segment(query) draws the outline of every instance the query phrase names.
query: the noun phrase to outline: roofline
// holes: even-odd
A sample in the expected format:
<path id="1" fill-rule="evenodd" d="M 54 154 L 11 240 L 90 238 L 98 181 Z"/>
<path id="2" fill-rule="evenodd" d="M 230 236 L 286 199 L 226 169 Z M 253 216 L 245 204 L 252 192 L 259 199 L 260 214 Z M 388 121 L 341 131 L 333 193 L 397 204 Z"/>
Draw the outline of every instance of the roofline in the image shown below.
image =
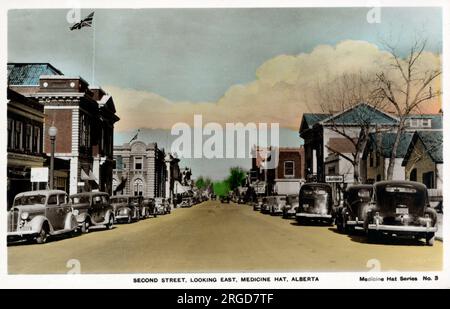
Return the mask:
<path id="1" fill-rule="evenodd" d="M 47 65 L 59 73 L 59 74 L 64 75 L 62 72 L 50 63 L 46 62 L 8 62 L 7 65 Z"/>
<path id="2" fill-rule="evenodd" d="M 399 121 L 399 120 L 397 117 L 390 114 L 368 103 L 364 102 L 361 102 L 353 106 L 351 106 L 336 114 L 333 114 L 329 117 L 324 119 L 319 123 L 322 125 L 326 122 L 331 119 L 339 116 L 350 110 L 355 108 L 361 105 L 365 105 L 378 111 L 389 117 Z"/>

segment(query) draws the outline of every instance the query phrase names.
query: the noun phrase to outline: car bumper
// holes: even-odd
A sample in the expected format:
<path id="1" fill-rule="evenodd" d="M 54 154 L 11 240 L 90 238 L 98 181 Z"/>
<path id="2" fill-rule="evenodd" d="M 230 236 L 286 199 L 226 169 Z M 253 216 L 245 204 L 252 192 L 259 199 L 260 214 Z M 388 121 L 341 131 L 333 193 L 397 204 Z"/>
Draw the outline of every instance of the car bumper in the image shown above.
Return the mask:
<path id="1" fill-rule="evenodd" d="M 125 220 L 127 220 L 129 216 L 127 215 L 116 215 L 115 218 L 116 221 Z"/>
<path id="2" fill-rule="evenodd" d="M 320 219 L 331 219 L 332 217 L 332 215 L 325 214 L 327 215 L 319 214 L 301 213 L 296 213 L 296 217 L 299 218 L 303 218 Z"/>
<path id="3" fill-rule="evenodd" d="M 354 220 L 350 220 L 346 221 L 346 224 L 349 226 L 362 226 L 364 223 L 364 221 Z"/>
<path id="4" fill-rule="evenodd" d="M 373 230 L 385 232 L 394 232 L 403 233 L 433 233 L 437 231 L 437 227 L 415 226 L 403 226 L 387 225 L 373 224 L 369 224 L 368 226 L 368 230 Z"/>
<path id="5" fill-rule="evenodd" d="M 8 232 L 7 235 L 7 242 L 11 242 L 20 240 L 24 238 L 29 238 L 34 236 L 38 234 L 38 232 L 33 230 L 22 230 L 20 231 L 12 232 Z"/>

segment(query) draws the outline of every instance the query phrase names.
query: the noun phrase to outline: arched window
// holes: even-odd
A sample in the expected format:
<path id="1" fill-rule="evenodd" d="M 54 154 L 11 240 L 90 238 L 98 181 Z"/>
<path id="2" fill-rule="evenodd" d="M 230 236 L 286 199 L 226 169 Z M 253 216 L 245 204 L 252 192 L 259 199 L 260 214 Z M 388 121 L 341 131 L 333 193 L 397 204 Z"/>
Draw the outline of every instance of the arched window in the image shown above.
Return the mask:
<path id="1" fill-rule="evenodd" d="M 138 178 L 138 179 L 135 180 L 133 186 L 134 194 L 135 196 L 139 196 L 143 195 L 143 191 L 144 185 L 142 180 Z"/>
<path id="2" fill-rule="evenodd" d="M 410 173 L 410 175 L 409 180 L 412 181 L 417 181 L 417 170 L 415 167 Z"/>

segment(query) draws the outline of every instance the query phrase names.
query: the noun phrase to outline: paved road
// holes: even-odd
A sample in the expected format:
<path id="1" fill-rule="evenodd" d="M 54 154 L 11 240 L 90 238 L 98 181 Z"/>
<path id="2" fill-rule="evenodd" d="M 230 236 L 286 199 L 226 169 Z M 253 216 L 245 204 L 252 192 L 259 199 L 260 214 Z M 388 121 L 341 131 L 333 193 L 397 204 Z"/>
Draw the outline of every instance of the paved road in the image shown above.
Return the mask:
<path id="1" fill-rule="evenodd" d="M 177 209 L 169 215 L 152 218 L 129 225 L 117 225 L 112 231 L 100 230 L 72 238 L 66 238 L 55 240 L 43 245 L 23 244 L 8 247 L 8 264 L 10 273 L 64 273 L 68 271 L 67 262 L 72 259 L 79 260 L 82 273 L 208 272 L 236 271 L 238 272 L 281 271 L 364 271 L 379 265 L 382 270 L 441 270 L 443 247 L 441 242 L 437 241 L 434 247 L 425 246 L 420 242 L 404 240 L 389 241 L 382 244 L 366 244 L 364 235 L 348 236 L 337 233 L 334 227 L 322 226 L 297 226 L 294 221 L 255 212 L 248 205 L 224 204 L 214 201 L 209 201 L 191 208 Z"/>

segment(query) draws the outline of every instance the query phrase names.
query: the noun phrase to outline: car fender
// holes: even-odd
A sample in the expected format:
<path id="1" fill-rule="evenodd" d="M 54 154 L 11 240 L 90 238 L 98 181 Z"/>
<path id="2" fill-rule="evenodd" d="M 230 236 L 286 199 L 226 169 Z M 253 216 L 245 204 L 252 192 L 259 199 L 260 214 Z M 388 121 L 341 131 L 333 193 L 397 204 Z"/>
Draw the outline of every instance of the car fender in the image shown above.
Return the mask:
<path id="1" fill-rule="evenodd" d="M 114 222 L 114 215 L 112 211 L 110 210 L 108 210 L 105 215 L 105 222 L 109 222 L 111 216 L 113 219 Z"/>
<path id="2" fill-rule="evenodd" d="M 31 226 L 32 231 L 39 233 L 41 230 L 44 223 L 47 223 L 49 227 L 49 231 L 47 232 L 52 232 L 53 230 L 53 228 L 51 224 L 48 219 L 44 216 L 42 215 L 38 215 L 31 219 L 26 225 Z"/>
<path id="3" fill-rule="evenodd" d="M 125 206 L 118 208 L 117 213 L 118 214 L 123 212 L 121 211 L 125 211 L 125 213 L 126 215 L 131 214 L 132 214 L 132 212 L 130 208 L 126 206 Z"/>
<path id="4" fill-rule="evenodd" d="M 429 215 L 432 220 L 432 226 L 435 226 L 437 223 L 437 214 L 436 210 L 432 209 L 434 208 L 428 207 L 425 210 L 425 214 L 429 214 Z"/>
<path id="5" fill-rule="evenodd" d="M 90 217 L 88 213 L 82 213 L 76 216 L 76 220 L 78 223 L 82 223 L 86 221 L 87 220 L 89 220 L 90 223 Z"/>
<path id="6" fill-rule="evenodd" d="M 76 216 L 72 213 L 68 213 L 66 216 L 65 220 L 64 229 L 67 230 L 73 230 L 77 228 L 78 226 L 78 221 Z"/>

